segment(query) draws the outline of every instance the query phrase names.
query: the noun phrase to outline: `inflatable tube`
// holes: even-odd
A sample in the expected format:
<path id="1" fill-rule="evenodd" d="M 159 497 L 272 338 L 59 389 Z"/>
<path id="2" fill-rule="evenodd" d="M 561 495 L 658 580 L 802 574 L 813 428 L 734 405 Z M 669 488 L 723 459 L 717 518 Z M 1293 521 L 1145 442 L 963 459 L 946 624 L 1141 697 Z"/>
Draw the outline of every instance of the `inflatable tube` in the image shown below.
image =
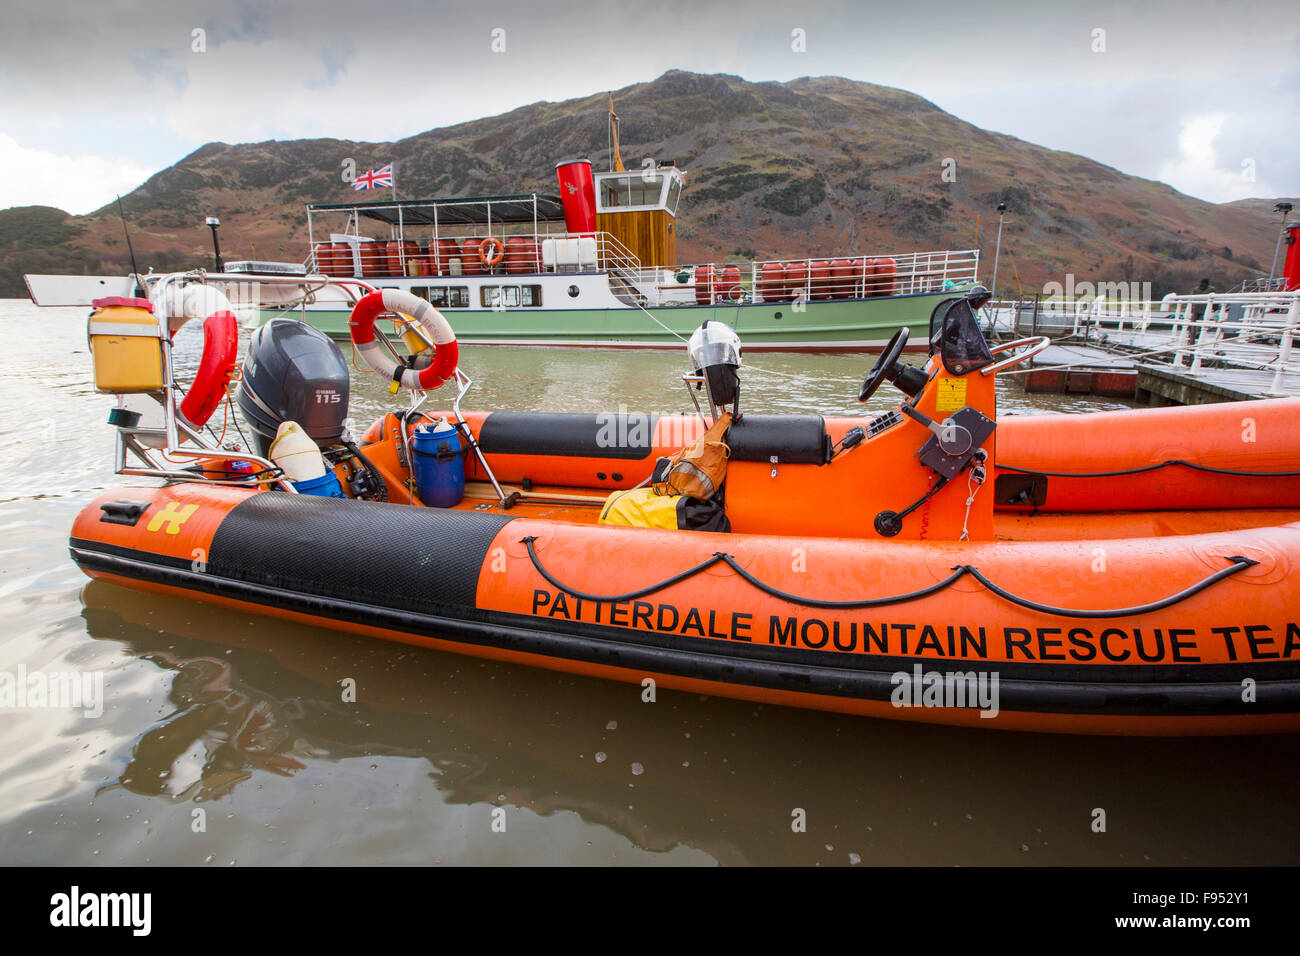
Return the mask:
<path id="1" fill-rule="evenodd" d="M 454 377 L 458 364 L 458 348 L 454 332 L 440 312 L 426 301 L 408 292 L 394 289 L 386 289 L 367 294 L 354 307 L 349 322 L 351 338 L 362 358 L 371 369 L 392 380 L 394 391 L 398 386 L 416 390 L 434 390 Z M 398 364 L 375 338 L 374 321 L 385 312 L 401 313 L 421 325 L 434 343 L 435 353 L 432 364 L 422 370 L 408 368 Z"/>
<path id="2" fill-rule="evenodd" d="M 922 541 L 801 540 L 802 561 L 791 562 L 791 538 L 601 526 L 493 511 L 406 507 L 188 483 L 161 488 L 118 488 L 92 502 L 75 521 L 70 544 L 74 560 L 92 577 L 423 646 L 639 683 L 650 675 L 663 687 L 849 713 L 1001 729 L 1128 734 L 1246 733 L 1300 730 L 1300 576 L 1286 573 L 1300 558 L 1300 521 L 1229 532 L 1106 542 L 1108 574 L 1094 573 L 1089 543 L 989 541 L 970 544 L 957 554 Z M 202 574 L 190 568 L 195 548 L 209 556 Z M 948 698 L 958 685 L 972 696 L 963 704 Z M 1256 694 L 1242 700 L 1247 678 Z"/>

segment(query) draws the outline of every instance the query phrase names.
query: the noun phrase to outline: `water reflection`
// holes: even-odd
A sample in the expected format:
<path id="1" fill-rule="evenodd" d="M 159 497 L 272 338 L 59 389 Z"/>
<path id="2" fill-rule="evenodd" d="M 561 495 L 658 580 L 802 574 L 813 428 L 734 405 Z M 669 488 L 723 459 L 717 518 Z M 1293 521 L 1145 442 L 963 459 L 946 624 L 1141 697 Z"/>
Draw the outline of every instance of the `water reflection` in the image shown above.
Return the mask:
<path id="1" fill-rule="evenodd" d="M 172 714 L 137 740 L 120 785 L 143 796 L 212 801 L 269 775 L 283 776 L 356 757 L 413 759 L 425 764 L 424 786 L 448 805 L 521 809 L 545 819 L 569 811 L 653 854 L 690 846 L 721 863 L 1087 863 L 1294 862 L 1300 858 L 1300 827 L 1291 808 L 1296 789 L 1291 738 L 1193 741 L 1053 737 L 923 726 L 802 711 L 661 691 L 655 704 L 641 702 L 640 688 L 378 642 L 301 625 L 252 623 L 243 615 L 91 582 L 84 594 L 86 627 L 91 637 L 125 642 L 128 651 L 172 673 Z M 1272 789 L 1224 786 L 1261 765 L 1282 774 Z M 1114 822 L 1104 839 L 1089 831 L 1090 811 L 1101 805 Z M 356 680 L 357 703 L 341 702 L 340 681 Z M 790 827 L 798 809 L 807 816 L 807 833 Z M 1214 826 L 1213 820 L 1253 821 L 1251 827 Z M 539 847 L 535 863 L 555 858 L 554 851 Z"/>

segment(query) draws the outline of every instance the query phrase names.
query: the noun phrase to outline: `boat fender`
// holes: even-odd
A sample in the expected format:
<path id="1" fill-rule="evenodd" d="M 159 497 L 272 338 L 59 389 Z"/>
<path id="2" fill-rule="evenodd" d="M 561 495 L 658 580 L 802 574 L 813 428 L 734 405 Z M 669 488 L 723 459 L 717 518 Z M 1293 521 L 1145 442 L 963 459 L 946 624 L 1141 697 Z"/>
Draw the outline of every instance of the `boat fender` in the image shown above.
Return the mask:
<path id="1" fill-rule="evenodd" d="M 325 475 L 328 469 L 317 445 L 295 421 L 284 421 L 280 425 L 268 451 L 268 457 L 283 471 L 286 478 L 294 482 L 315 480 Z"/>
<path id="2" fill-rule="evenodd" d="M 412 293 L 396 289 L 384 289 L 367 294 L 354 306 L 349 322 L 351 339 L 362 359 L 373 371 L 391 380 L 390 391 L 395 392 L 400 387 L 416 390 L 433 390 L 454 377 L 458 366 L 458 348 L 455 335 L 447 321 L 437 309 Z M 433 360 L 428 366 L 418 370 L 400 364 L 394 360 L 376 339 L 374 324 L 383 312 L 399 313 L 418 323 L 434 343 L 435 353 Z"/>

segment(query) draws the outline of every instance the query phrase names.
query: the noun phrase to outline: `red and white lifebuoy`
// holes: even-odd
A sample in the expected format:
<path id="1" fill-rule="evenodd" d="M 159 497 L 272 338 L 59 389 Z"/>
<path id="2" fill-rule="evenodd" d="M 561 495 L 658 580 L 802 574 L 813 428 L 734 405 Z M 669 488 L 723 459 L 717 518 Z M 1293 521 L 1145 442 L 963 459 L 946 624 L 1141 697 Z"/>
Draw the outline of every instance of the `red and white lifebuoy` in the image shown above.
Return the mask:
<path id="1" fill-rule="evenodd" d="M 427 391 L 435 389 L 454 377 L 458 364 L 458 348 L 454 332 L 442 314 L 428 302 L 404 290 L 385 289 L 366 294 L 355 306 L 349 320 L 351 339 L 362 359 L 374 371 L 389 378 L 396 386 Z M 432 363 L 421 371 L 398 364 L 377 340 L 374 327 L 376 319 L 385 312 L 399 313 L 420 324 L 434 343 L 435 351 Z"/>
<path id="2" fill-rule="evenodd" d="M 238 322 L 234 313 L 226 309 L 209 314 L 204 320 L 204 347 L 198 373 L 179 406 L 181 416 L 189 423 L 197 428 L 206 424 L 227 394 L 228 385 L 236 365 L 238 348 Z"/>
<path id="3" fill-rule="evenodd" d="M 237 365 L 238 349 L 238 321 L 229 301 L 219 290 L 207 286 L 194 284 L 168 287 L 164 296 L 170 334 L 173 339 L 179 329 L 193 319 L 203 316 L 204 345 L 198 373 L 179 404 L 180 417 L 190 426 L 197 429 L 205 425 L 226 397 L 230 379 Z"/>

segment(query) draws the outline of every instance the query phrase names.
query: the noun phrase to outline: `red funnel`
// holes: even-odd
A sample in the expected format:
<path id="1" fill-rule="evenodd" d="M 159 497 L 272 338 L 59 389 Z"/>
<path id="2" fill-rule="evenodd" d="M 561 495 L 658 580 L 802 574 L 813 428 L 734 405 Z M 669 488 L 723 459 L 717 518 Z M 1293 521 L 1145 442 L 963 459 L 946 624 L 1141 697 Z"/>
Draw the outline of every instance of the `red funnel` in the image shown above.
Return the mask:
<path id="1" fill-rule="evenodd" d="M 596 229 L 596 209 L 593 174 L 590 161 L 586 159 L 575 159 L 556 164 L 556 169 L 567 232 L 571 234 L 593 234 Z"/>

